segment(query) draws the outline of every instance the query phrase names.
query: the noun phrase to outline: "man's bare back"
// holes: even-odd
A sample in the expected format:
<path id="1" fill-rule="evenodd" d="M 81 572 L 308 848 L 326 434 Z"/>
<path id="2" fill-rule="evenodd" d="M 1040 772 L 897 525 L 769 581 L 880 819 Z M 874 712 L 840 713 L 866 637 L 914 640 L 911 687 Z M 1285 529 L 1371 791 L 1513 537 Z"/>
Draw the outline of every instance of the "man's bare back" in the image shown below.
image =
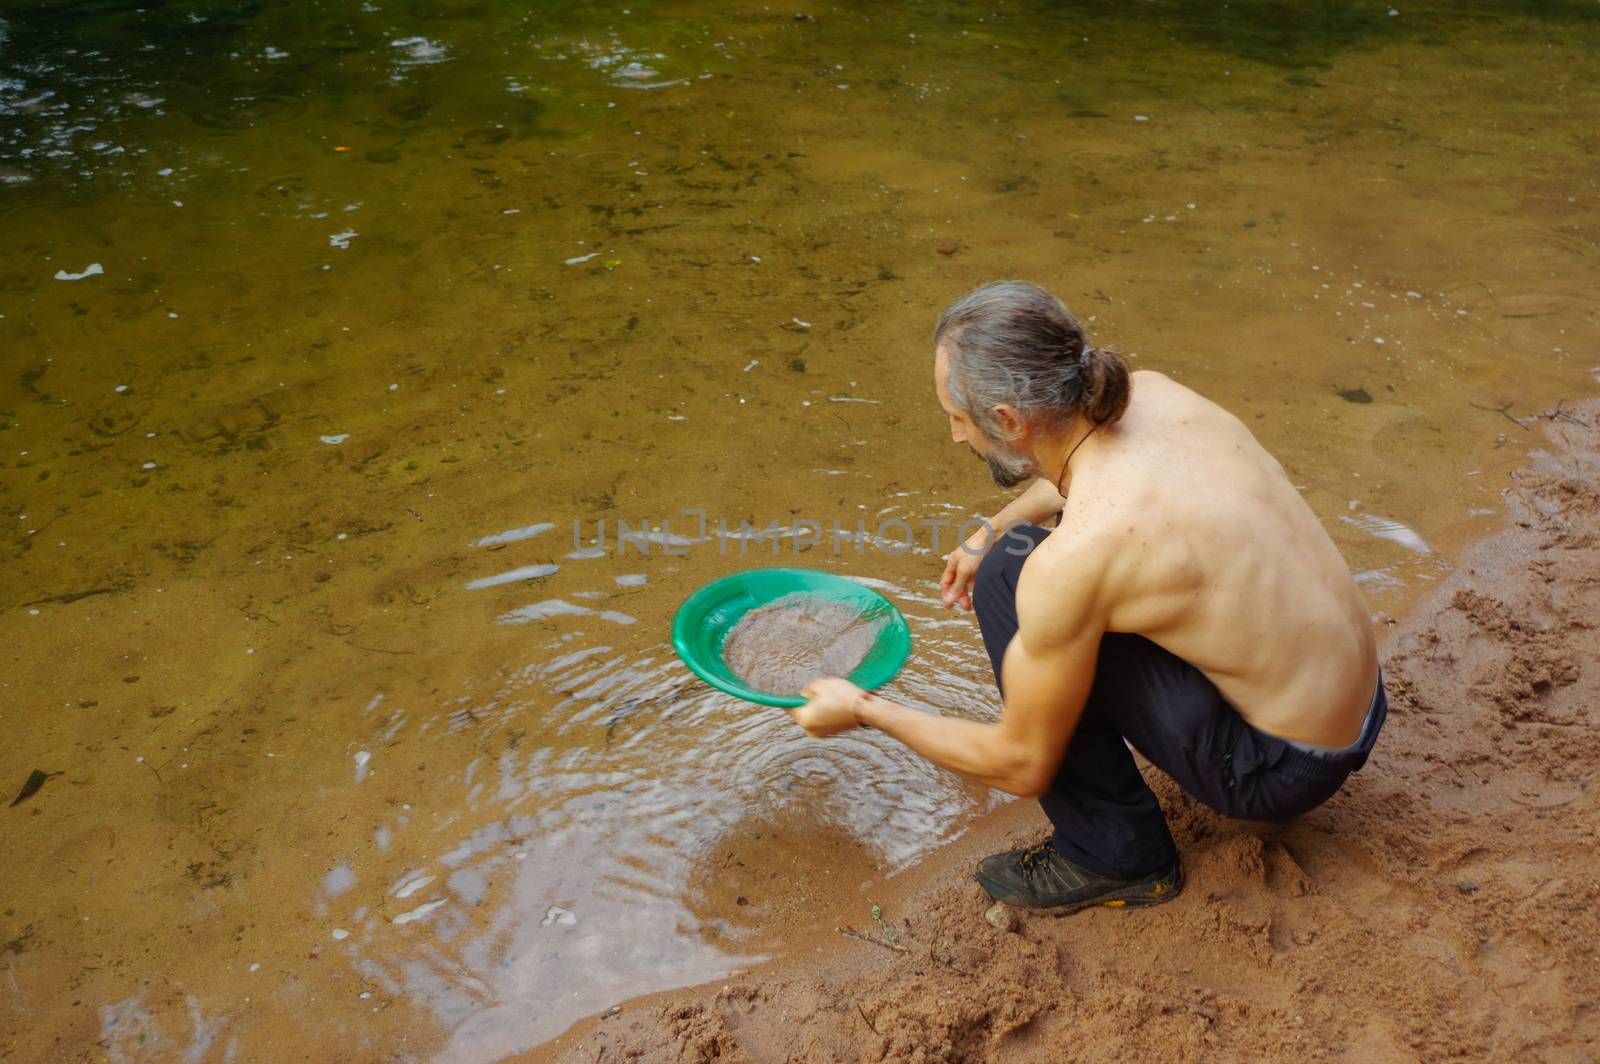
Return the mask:
<path id="1" fill-rule="evenodd" d="M 1158 372 L 1133 373 L 1131 399 L 1122 420 L 1095 433 L 1075 456 L 1062 526 L 1075 534 L 1050 536 L 1025 564 L 1018 596 L 1021 629 L 1041 623 L 1056 595 L 1035 593 L 1058 581 L 1099 581 L 1105 592 L 1107 630 L 1141 634 L 1202 670 L 1250 724 L 1277 737 L 1336 748 L 1356 741 L 1378 678 L 1376 643 L 1368 613 L 1343 558 L 1282 469 L 1235 416 Z"/>

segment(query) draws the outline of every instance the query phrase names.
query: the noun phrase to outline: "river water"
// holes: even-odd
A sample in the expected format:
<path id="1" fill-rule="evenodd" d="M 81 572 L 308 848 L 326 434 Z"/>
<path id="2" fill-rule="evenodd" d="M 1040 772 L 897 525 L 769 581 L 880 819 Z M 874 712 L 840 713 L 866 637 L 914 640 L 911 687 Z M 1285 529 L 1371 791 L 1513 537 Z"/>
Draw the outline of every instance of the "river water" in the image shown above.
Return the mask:
<path id="1" fill-rule="evenodd" d="M 701 583 L 746 565 L 805 564 L 869 581 L 907 614 L 916 651 L 888 695 L 930 709 L 985 718 L 998 708 L 972 618 L 939 609 L 936 580 L 958 524 L 1004 500 L 947 430 L 933 396 L 928 335 L 940 309 L 978 282 L 1022 276 L 1057 290 L 1105 344 L 1226 404 L 1278 455 L 1357 571 L 1375 612 L 1401 612 L 1503 515 L 1498 489 L 1563 398 L 1595 394 L 1600 373 L 1600 9 L 1592 4 L 949 3 L 849 5 L 662 2 L 509 6 L 462 3 L 11 3 L 0 12 L 0 542 L 0 785 L 59 772 L 0 817 L 0 1056 L 20 1060 L 497 1059 L 630 995 L 708 979 L 789 948 L 812 910 L 856 897 L 952 838 L 997 801 L 871 734 L 807 741 L 782 713 L 739 703 L 696 682 L 671 652 L 672 611 Z"/>

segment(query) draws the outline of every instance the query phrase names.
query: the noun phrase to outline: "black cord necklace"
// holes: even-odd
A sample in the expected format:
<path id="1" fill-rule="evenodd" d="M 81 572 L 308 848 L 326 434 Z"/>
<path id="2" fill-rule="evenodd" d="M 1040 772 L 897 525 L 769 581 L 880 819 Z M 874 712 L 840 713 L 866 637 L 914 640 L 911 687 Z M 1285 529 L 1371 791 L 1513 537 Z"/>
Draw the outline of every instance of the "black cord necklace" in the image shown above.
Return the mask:
<path id="1" fill-rule="evenodd" d="M 1064 499 L 1067 493 L 1061 489 L 1061 483 L 1072 458 L 1076 452 L 1099 427 L 1101 423 L 1096 423 L 1075 445 L 1070 449 L 1064 461 L 1055 483 L 1058 492 Z"/>

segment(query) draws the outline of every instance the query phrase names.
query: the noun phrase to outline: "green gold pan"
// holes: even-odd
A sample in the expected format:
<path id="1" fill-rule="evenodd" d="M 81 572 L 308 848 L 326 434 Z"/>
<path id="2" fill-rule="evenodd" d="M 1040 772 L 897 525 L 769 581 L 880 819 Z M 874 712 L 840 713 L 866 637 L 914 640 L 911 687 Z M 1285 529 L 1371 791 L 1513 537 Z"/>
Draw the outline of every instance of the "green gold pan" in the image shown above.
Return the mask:
<path id="1" fill-rule="evenodd" d="M 698 589 L 680 607 L 673 622 L 673 642 L 679 656 L 696 675 L 720 690 L 744 700 L 777 707 L 795 707 L 805 703 L 800 696 L 752 690 L 729 669 L 721 652 L 726 638 L 747 612 L 794 593 L 814 595 L 855 607 L 865 618 L 885 620 L 874 644 L 848 679 L 864 689 L 873 690 L 891 681 L 911 654 L 911 634 L 903 614 L 881 593 L 841 576 L 816 570 L 793 568 L 747 570 L 721 578 Z"/>

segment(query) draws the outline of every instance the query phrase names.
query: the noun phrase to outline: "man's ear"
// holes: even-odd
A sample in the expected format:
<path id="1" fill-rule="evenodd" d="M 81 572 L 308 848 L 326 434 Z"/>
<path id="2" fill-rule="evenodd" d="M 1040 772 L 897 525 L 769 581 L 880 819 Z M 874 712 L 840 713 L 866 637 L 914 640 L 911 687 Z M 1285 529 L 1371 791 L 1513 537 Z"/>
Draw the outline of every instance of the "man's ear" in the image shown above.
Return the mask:
<path id="1" fill-rule="evenodd" d="M 1009 442 L 1014 442 L 1024 439 L 1027 435 L 1027 423 L 1018 410 L 1009 404 L 998 404 L 992 407 L 992 411 L 1007 435 Z"/>

